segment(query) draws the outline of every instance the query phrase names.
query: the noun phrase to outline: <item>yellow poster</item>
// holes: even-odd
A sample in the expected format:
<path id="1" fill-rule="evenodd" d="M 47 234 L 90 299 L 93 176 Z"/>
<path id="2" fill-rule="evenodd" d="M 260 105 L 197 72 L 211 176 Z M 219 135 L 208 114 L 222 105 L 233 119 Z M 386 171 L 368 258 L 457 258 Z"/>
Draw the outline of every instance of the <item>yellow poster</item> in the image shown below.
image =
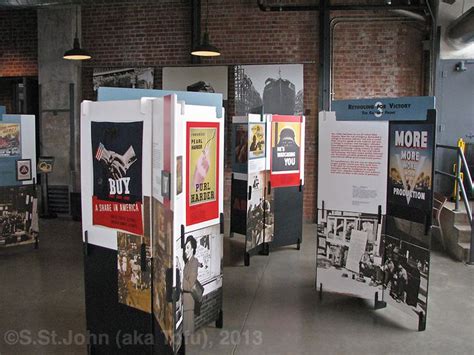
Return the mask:
<path id="1" fill-rule="evenodd" d="M 299 170 L 300 151 L 301 141 L 301 122 L 272 122 L 272 172 L 280 172 L 295 171 Z"/>
<path id="2" fill-rule="evenodd" d="M 189 185 L 189 191 L 190 197 L 189 199 L 190 205 L 195 205 L 210 202 L 216 200 L 217 178 L 216 174 L 217 168 L 217 129 L 213 127 L 191 127 L 189 135 L 190 142 L 189 157 L 190 161 L 188 174 L 190 174 Z"/>
<path id="3" fill-rule="evenodd" d="M 261 123 L 255 124 L 249 124 L 250 128 L 249 133 L 249 159 L 264 157 L 265 155 L 265 124 Z"/>
<path id="4" fill-rule="evenodd" d="M 14 123 L 0 123 L 0 157 L 15 156 L 19 156 L 21 152 L 20 149 L 20 124 Z"/>

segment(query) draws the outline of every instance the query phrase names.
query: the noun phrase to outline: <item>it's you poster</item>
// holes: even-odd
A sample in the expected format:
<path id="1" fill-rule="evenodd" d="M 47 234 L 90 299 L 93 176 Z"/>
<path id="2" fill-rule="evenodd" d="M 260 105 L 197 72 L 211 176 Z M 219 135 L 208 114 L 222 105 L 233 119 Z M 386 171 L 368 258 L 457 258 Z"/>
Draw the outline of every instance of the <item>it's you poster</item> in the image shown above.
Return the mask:
<path id="1" fill-rule="evenodd" d="M 93 165 L 93 179 L 94 183 L 93 194 L 93 224 L 121 230 L 140 235 L 143 235 L 142 204 L 142 156 L 143 122 L 122 123 L 104 122 L 91 122 Z"/>
<path id="2" fill-rule="evenodd" d="M 188 122 L 187 127 L 187 184 L 188 188 L 187 203 L 187 213 L 186 217 L 188 226 L 194 224 L 213 219 L 218 217 L 218 189 L 219 141 L 219 130 L 218 123 L 210 123 Z"/>
<path id="3" fill-rule="evenodd" d="M 434 131 L 432 124 L 424 124 L 390 123 L 390 143 L 388 189 L 388 202 L 395 205 L 414 208 L 429 212 L 431 211 L 431 201 L 433 177 L 433 153 Z"/>
<path id="4" fill-rule="evenodd" d="M 298 121 L 293 120 L 289 121 L 280 121 L 275 118 L 272 124 L 272 138 L 271 175 L 272 186 L 294 186 L 299 185 L 300 181 L 299 170 L 300 172 L 300 158 L 301 136 L 301 124 L 298 117 L 294 116 L 290 118 L 296 118 Z"/>

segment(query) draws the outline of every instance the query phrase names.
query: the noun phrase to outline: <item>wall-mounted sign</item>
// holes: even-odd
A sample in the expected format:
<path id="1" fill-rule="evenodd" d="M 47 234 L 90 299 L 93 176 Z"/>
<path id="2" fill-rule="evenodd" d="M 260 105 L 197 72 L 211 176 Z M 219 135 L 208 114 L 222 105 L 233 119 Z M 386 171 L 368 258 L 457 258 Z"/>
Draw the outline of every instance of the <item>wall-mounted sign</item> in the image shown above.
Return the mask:
<path id="1" fill-rule="evenodd" d="M 43 173 L 45 174 L 50 173 L 53 171 L 54 163 L 55 158 L 51 156 L 39 156 L 38 161 L 37 168 L 39 173 Z"/>
<path id="2" fill-rule="evenodd" d="M 336 120 L 343 120 L 354 121 L 365 120 L 378 120 L 382 121 L 393 120 L 426 120 L 426 114 L 427 110 L 435 108 L 435 97 L 422 96 L 424 97 L 377 98 L 352 100 L 337 100 L 332 102 L 332 111 L 336 111 Z"/>
<path id="3" fill-rule="evenodd" d="M 31 159 L 24 159 L 20 160 L 16 160 L 16 176 L 18 181 L 27 181 L 32 179 Z"/>

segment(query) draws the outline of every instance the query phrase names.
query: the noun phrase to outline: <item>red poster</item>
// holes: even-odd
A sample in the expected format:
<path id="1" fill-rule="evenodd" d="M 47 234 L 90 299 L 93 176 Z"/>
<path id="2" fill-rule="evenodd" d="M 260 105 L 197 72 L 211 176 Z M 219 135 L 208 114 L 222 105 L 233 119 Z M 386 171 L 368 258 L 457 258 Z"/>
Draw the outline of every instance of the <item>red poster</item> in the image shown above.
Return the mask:
<path id="1" fill-rule="evenodd" d="M 186 172 L 187 180 L 186 213 L 186 225 L 188 226 L 214 219 L 219 217 L 219 123 L 188 122 L 186 130 L 187 152 Z"/>
<path id="2" fill-rule="evenodd" d="M 142 154 L 143 122 L 120 123 L 110 122 L 92 122 L 91 127 L 93 170 L 94 181 L 93 206 L 93 225 L 99 225 L 128 232 L 139 235 L 143 235 L 142 190 Z"/>
<path id="3" fill-rule="evenodd" d="M 272 154 L 270 155 L 271 163 L 271 183 L 272 187 L 300 186 L 300 157 L 302 118 L 301 116 L 294 116 L 272 115 L 271 139 L 272 145 Z"/>

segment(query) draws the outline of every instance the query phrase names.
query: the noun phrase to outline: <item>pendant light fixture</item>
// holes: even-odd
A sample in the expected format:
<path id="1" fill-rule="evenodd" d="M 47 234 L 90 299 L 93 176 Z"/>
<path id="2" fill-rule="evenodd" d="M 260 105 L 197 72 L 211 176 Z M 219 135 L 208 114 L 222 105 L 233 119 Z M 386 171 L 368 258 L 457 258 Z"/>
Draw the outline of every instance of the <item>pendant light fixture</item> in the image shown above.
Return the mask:
<path id="1" fill-rule="evenodd" d="M 205 57 L 209 57 L 220 56 L 220 52 L 218 48 L 210 44 L 209 37 L 208 29 L 209 11 L 208 0 L 206 0 L 206 20 L 205 31 L 203 36 L 202 41 L 199 45 L 195 47 L 191 53 L 192 55 L 196 56 Z"/>
<path id="2" fill-rule="evenodd" d="M 63 59 L 72 60 L 86 60 L 91 59 L 91 57 L 88 52 L 81 48 L 78 36 L 78 6 L 76 6 L 76 29 L 75 36 L 72 49 L 66 51 L 63 56 Z"/>

